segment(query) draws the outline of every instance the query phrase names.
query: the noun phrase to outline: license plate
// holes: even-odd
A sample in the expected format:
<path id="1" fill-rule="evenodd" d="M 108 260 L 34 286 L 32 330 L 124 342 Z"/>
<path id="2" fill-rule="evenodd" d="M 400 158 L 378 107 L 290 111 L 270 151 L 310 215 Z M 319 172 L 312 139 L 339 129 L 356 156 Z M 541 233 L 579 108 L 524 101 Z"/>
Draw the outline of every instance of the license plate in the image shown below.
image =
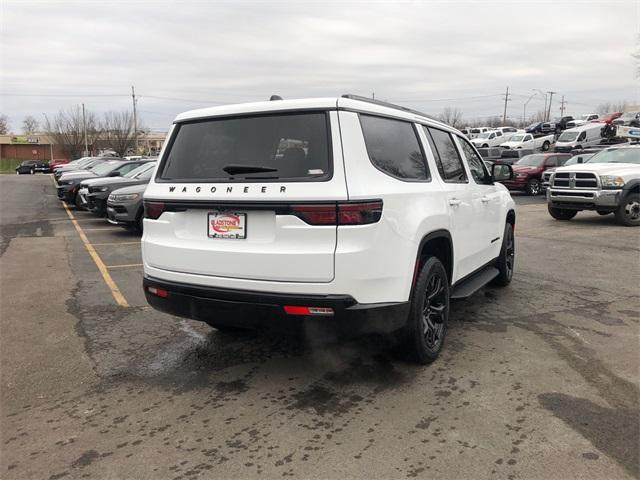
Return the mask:
<path id="1" fill-rule="evenodd" d="M 208 214 L 208 237 L 213 238 L 240 239 L 246 239 L 246 213 L 226 212 L 212 212 Z"/>

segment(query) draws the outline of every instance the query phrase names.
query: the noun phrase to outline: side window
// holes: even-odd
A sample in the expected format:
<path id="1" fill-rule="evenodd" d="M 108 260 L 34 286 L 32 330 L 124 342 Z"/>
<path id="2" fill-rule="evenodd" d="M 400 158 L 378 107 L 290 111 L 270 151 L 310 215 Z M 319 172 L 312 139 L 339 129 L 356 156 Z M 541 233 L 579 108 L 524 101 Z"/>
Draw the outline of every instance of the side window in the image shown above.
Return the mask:
<path id="1" fill-rule="evenodd" d="M 578 141 L 584 141 L 586 138 L 586 132 L 583 131 L 579 136 Z"/>
<path id="2" fill-rule="evenodd" d="M 481 159 L 468 141 L 458 136 L 458 141 L 466 158 L 472 177 L 476 183 L 484 184 L 491 183 L 491 177 L 487 170 L 483 160 Z"/>
<path id="3" fill-rule="evenodd" d="M 468 181 L 464 167 L 458 151 L 451 135 L 447 132 L 438 129 L 423 127 L 431 148 L 434 154 L 440 175 L 445 182 L 458 183 L 467 183 Z"/>
<path id="4" fill-rule="evenodd" d="M 128 164 L 127 164 L 118 169 L 121 175 L 124 175 L 130 171 L 140 166 L 140 164 L 132 163 Z"/>
<path id="5" fill-rule="evenodd" d="M 430 176 L 425 163 L 416 132 L 412 123 L 391 119 L 361 114 L 360 119 L 367 151 L 370 159 L 374 166 L 386 173 L 400 179 L 430 181 Z"/>
<path id="6" fill-rule="evenodd" d="M 500 131 L 498 131 L 494 134 L 498 137 L 501 137 L 502 136 L 502 132 Z"/>
<path id="7" fill-rule="evenodd" d="M 557 157 L 553 156 L 547 158 L 544 165 L 546 166 L 544 167 L 554 167 L 558 165 L 557 161 Z"/>

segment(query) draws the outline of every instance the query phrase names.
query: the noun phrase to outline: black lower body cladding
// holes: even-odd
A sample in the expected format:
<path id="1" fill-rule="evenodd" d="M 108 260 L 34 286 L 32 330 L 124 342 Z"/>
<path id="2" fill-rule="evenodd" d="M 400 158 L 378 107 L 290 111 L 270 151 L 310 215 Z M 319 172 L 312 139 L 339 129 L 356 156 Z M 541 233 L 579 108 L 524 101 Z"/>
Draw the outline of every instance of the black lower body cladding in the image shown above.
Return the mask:
<path id="1" fill-rule="evenodd" d="M 209 324 L 222 325 L 231 327 L 273 329 L 288 328 L 309 319 L 329 325 L 340 331 L 355 333 L 389 333 L 397 330 L 405 324 L 410 306 L 408 302 L 385 304 L 359 304 L 349 295 L 299 295 L 245 291 L 198 286 L 164 281 L 144 276 L 143 286 L 147 302 L 157 310 L 177 316 L 205 322 Z M 323 307 L 333 308 L 333 315 L 322 316 L 288 315 L 284 309 L 284 305 Z M 167 295 L 163 297 L 150 292 L 149 287 L 166 291 Z"/>

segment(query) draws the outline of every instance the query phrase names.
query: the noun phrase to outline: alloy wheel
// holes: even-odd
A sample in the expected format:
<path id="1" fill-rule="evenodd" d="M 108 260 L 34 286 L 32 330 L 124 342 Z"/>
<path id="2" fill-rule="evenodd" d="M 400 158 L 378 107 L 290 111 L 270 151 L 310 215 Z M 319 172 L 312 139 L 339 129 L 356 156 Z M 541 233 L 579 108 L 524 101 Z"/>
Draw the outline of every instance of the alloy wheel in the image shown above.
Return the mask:
<path id="1" fill-rule="evenodd" d="M 422 331 L 426 344 L 429 349 L 436 349 L 442 341 L 443 337 L 447 304 L 446 303 L 446 293 L 444 279 L 438 273 L 434 273 L 428 280 L 422 312 Z"/>
<path id="2" fill-rule="evenodd" d="M 640 220 L 640 202 L 634 199 L 628 202 L 624 207 L 625 213 L 629 219 L 629 220 L 634 221 Z"/>

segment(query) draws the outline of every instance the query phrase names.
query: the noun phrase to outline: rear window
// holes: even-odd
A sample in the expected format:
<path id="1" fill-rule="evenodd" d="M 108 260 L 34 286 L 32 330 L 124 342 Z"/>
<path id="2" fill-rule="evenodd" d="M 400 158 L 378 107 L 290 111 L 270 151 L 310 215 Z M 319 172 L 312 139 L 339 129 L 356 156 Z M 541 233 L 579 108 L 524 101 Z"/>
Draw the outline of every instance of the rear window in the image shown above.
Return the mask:
<path id="1" fill-rule="evenodd" d="M 287 114 L 215 119 L 182 124 L 178 126 L 169 151 L 157 177 L 162 180 L 173 181 L 241 181 L 260 180 L 318 181 L 330 179 L 331 167 L 327 114 L 317 113 Z"/>

